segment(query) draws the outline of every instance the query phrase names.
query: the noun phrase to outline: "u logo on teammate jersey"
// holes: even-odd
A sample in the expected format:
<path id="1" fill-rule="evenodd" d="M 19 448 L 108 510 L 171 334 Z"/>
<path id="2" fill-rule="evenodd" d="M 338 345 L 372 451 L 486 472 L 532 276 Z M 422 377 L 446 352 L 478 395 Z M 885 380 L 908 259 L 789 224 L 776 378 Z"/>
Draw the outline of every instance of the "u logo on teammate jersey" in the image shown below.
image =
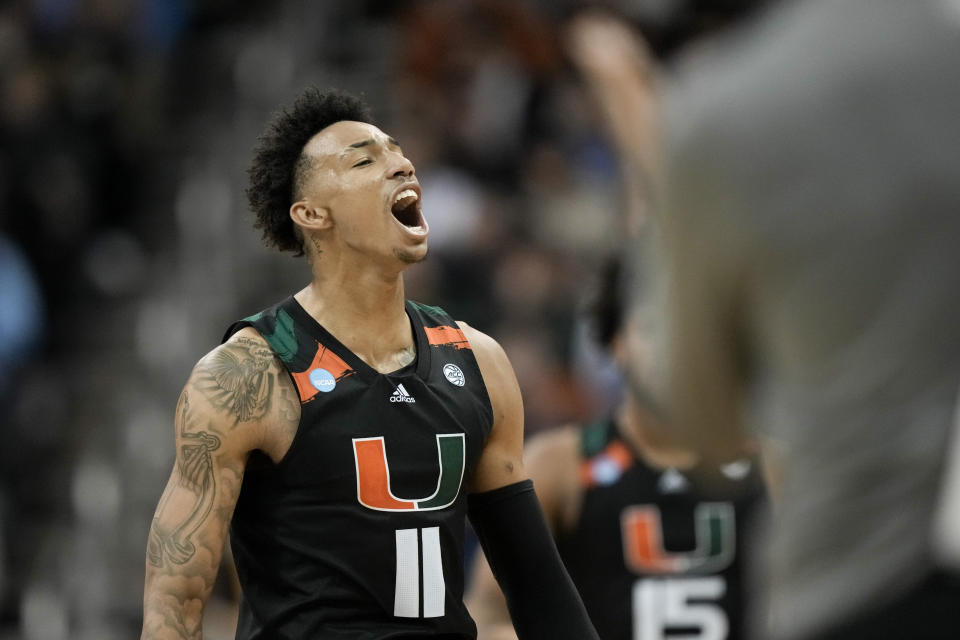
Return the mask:
<path id="1" fill-rule="evenodd" d="M 398 498 L 393 494 L 390 484 L 389 466 L 383 437 L 353 438 L 353 447 L 357 479 L 357 495 L 359 503 L 370 509 L 385 511 L 418 511 L 442 509 L 452 504 L 457 498 L 462 481 L 465 464 L 465 442 L 463 433 L 436 435 L 439 467 L 437 486 L 433 494 L 420 498 Z"/>
<path id="2" fill-rule="evenodd" d="M 709 502 L 698 504 L 693 515 L 696 538 L 696 548 L 688 552 L 670 552 L 665 549 L 662 521 L 659 508 L 655 505 L 630 506 L 621 513 L 621 520 L 625 562 L 632 571 L 641 574 L 680 574 L 693 573 L 706 574 L 719 572 L 729 566 L 735 555 L 735 517 L 733 505 L 726 502 Z"/>

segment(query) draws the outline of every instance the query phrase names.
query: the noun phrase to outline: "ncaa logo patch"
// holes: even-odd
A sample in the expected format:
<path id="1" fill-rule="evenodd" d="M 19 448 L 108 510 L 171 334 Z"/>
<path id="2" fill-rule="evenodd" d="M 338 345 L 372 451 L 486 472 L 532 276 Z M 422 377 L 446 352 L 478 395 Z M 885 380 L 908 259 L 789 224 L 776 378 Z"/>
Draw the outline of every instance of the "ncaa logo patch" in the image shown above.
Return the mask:
<path id="1" fill-rule="evenodd" d="M 326 393 L 332 391 L 336 385 L 336 380 L 330 372 L 322 368 L 317 368 L 309 372 L 309 379 L 311 383 L 318 391 Z"/>
<path id="2" fill-rule="evenodd" d="M 462 387 L 465 385 L 465 378 L 463 372 L 457 365 L 450 363 L 444 365 L 442 371 L 448 381 L 455 386 Z"/>

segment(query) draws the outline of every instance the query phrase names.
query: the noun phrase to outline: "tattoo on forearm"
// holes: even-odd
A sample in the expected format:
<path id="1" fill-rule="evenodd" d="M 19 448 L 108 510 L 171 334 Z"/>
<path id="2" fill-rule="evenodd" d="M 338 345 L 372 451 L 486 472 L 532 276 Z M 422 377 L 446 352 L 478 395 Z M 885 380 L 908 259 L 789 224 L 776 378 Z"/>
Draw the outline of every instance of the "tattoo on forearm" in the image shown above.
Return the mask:
<path id="1" fill-rule="evenodd" d="M 260 342 L 246 338 L 239 338 L 222 346 L 202 369 L 197 385 L 215 408 L 226 411 L 234 417 L 234 424 L 264 417 L 269 407 L 275 379 L 269 368 L 275 357 L 269 347 Z"/>
<path id="2" fill-rule="evenodd" d="M 188 516 L 169 532 L 164 532 L 159 522 L 167 502 L 161 504 L 151 530 L 148 545 L 149 562 L 161 568 L 165 557 L 175 564 L 183 564 L 195 555 L 196 549 L 190 538 L 203 524 L 211 512 L 216 496 L 216 483 L 211 453 L 221 446 L 220 438 L 204 430 L 194 431 L 191 419 L 188 394 L 185 390 L 180 399 L 176 417 L 178 434 L 181 441 L 177 464 L 181 486 L 197 495 L 196 502 Z"/>
<path id="3" fill-rule="evenodd" d="M 152 599 L 145 603 L 143 632 L 140 640 L 148 640 L 154 638 L 167 638 L 174 637 L 186 640 L 202 640 L 202 609 L 190 616 L 187 612 L 190 607 L 190 601 L 170 594 L 156 599 Z"/>

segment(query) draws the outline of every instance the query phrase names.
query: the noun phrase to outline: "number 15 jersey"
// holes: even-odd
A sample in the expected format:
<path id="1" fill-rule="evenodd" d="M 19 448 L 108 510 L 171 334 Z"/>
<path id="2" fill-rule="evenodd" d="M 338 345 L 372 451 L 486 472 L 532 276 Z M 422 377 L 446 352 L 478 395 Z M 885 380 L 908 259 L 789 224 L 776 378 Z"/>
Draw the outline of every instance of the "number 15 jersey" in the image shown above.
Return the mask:
<path id="1" fill-rule="evenodd" d="M 573 528 L 557 535 L 557 547 L 598 631 L 604 640 L 735 640 L 745 637 L 742 574 L 745 525 L 765 498 L 756 463 L 748 458 L 716 469 L 701 467 L 685 473 L 673 468 L 658 469 L 646 464 L 620 433 L 614 420 L 603 420 L 582 430 L 580 478 L 584 493 L 579 517 Z"/>
<path id="2" fill-rule="evenodd" d="M 224 339 L 247 325 L 257 330 L 284 364 L 300 397 L 301 416 L 297 432 L 285 457 L 277 465 L 257 451 L 250 457 L 231 525 L 231 543 L 243 590 L 237 640 L 292 639 L 476 638 L 476 628 L 463 603 L 463 542 L 466 511 L 465 485 L 476 466 L 492 426 L 492 408 L 469 342 L 453 320 L 439 308 L 406 302 L 406 309 L 415 337 L 417 355 L 414 364 L 389 374 L 380 374 L 341 344 L 291 298 L 231 326 Z"/>

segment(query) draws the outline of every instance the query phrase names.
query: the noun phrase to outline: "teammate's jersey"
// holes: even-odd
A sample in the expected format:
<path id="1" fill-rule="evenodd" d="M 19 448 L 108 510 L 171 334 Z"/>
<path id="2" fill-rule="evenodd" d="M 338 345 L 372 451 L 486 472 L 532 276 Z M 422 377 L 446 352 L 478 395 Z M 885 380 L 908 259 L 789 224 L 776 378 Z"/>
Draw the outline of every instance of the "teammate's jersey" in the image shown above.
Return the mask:
<path id="1" fill-rule="evenodd" d="M 742 558 L 744 521 L 763 493 L 756 464 L 745 459 L 717 470 L 707 492 L 689 474 L 673 469 L 657 470 L 644 464 L 620 435 L 614 422 L 606 419 L 582 430 L 580 476 L 584 493 L 578 522 L 568 531 L 560 531 L 556 540 L 563 560 L 580 593 L 599 634 L 605 640 L 723 640 L 743 637 L 742 592 Z"/>
<path id="2" fill-rule="evenodd" d="M 291 298 L 229 327 L 225 339 L 246 325 L 255 328 L 284 363 L 301 400 L 301 419 L 290 449 L 277 465 L 258 452 L 249 460 L 231 526 L 231 543 L 243 589 L 237 640 L 436 638 L 476 638 L 476 628 L 463 603 L 463 542 L 466 508 L 465 483 L 472 474 L 492 425 L 492 408 L 472 348 L 455 322 L 439 308 L 406 302 L 418 352 L 414 364 L 390 374 L 380 374 L 341 344 Z"/>

